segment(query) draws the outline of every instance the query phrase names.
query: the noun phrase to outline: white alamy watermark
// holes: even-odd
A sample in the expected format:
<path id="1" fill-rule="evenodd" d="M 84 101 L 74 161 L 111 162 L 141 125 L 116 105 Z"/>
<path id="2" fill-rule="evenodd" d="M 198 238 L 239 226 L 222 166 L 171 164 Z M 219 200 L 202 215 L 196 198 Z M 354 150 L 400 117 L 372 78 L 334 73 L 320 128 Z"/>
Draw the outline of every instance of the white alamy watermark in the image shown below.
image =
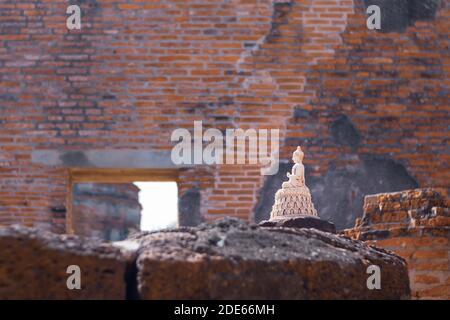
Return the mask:
<path id="1" fill-rule="evenodd" d="M 381 270 L 379 266 L 375 265 L 371 265 L 367 268 L 366 273 L 370 275 L 366 282 L 367 288 L 370 290 L 375 290 L 373 289 L 380 290 L 381 288 Z"/>
<path id="2" fill-rule="evenodd" d="M 377 30 L 381 29 L 381 10 L 379 6 L 377 5 L 371 5 L 367 8 L 366 13 L 368 14 L 372 14 L 368 17 L 366 25 L 369 30 Z"/>
<path id="3" fill-rule="evenodd" d="M 65 13 L 71 15 L 67 18 L 66 23 L 66 25 L 69 30 L 80 30 L 81 28 L 81 8 L 77 5 L 69 5 Z"/>
<path id="4" fill-rule="evenodd" d="M 67 278 L 66 285 L 69 290 L 81 290 L 81 268 L 77 265 L 71 265 L 67 267 L 66 273 L 71 275 Z"/>
<path id="5" fill-rule="evenodd" d="M 245 130 L 241 129 L 226 129 L 224 134 L 221 130 L 214 128 L 210 128 L 203 132 L 203 126 L 202 121 L 194 121 L 193 134 L 193 138 L 190 131 L 184 128 L 180 128 L 173 131 L 171 137 L 171 142 L 178 142 L 173 148 L 171 154 L 172 162 L 177 165 L 183 165 L 204 164 L 208 165 L 235 164 L 246 164 L 261 165 L 261 175 L 273 175 L 277 173 L 279 168 L 279 129 L 249 129 Z M 208 143 L 204 148 L 204 142 Z"/>
<path id="6" fill-rule="evenodd" d="M 66 14 L 70 15 L 66 21 L 66 25 L 69 30 L 81 30 L 81 8 L 77 5 L 69 5 L 66 10 Z M 366 13 L 371 15 L 367 19 L 366 25 L 369 30 L 377 30 L 381 29 L 381 8 L 377 5 L 371 5 L 366 9 Z"/>

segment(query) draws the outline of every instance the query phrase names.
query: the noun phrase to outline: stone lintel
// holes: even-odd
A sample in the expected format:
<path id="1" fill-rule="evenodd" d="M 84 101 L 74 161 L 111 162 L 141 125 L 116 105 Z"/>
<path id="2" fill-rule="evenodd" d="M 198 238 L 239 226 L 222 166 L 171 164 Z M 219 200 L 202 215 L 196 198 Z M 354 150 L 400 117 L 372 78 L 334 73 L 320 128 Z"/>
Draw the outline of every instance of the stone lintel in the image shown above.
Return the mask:
<path id="1" fill-rule="evenodd" d="M 149 149 L 145 150 L 125 149 L 92 149 L 88 150 L 37 150 L 32 152 L 32 163 L 54 167 L 99 168 L 121 168 L 144 169 L 166 169 L 187 168 L 192 165 L 175 165 L 171 159 L 171 150 L 166 151 Z"/>

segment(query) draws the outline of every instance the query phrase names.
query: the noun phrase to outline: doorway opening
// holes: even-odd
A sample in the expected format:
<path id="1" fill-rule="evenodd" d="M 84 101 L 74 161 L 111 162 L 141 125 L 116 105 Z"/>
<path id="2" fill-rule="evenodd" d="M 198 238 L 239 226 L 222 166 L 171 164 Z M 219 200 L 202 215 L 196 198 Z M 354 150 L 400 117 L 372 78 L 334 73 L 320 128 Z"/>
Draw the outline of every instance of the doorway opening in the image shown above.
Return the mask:
<path id="1" fill-rule="evenodd" d="M 141 231 L 153 231 L 177 227 L 178 223 L 178 188 L 176 182 L 136 182 L 133 184 L 140 189 L 139 196 L 139 201 L 142 207 L 141 213 L 140 228 Z"/>
<path id="2" fill-rule="evenodd" d="M 67 226 L 68 232 L 85 237 L 90 237 L 108 241 L 122 241 L 134 233 L 142 231 L 155 231 L 170 228 L 178 227 L 178 188 L 174 172 L 131 170 L 72 169 L 70 188 L 68 196 L 68 209 Z"/>

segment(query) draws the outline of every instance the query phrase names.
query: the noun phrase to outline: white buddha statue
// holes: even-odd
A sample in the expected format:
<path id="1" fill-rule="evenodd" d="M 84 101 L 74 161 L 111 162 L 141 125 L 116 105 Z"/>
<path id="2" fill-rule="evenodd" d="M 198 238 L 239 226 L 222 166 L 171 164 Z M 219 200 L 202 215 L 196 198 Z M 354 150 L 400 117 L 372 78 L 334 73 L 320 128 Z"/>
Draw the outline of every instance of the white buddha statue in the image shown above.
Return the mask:
<path id="1" fill-rule="evenodd" d="M 305 185 L 305 176 L 304 178 L 305 171 L 304 166 L 302 162 L 304 157 L 304 153 L 299 145 L 296 150 L 293 154 L 292 158 L 295 164 L 292 169 L 292 174 L 288 172 L 287 176 L 289 179 L 289 181 L 282 184 L 282 188 L 293 188 Z"/>
<path id="2" fill-rule="evenodd" d="M 283 183 L 281 189 L 277 191 L 275 198 L 275 202 L 272 209 L 271 215 L 271 219 L 278 219 L 293 218 L 306 215 L 313 216 L 317 216 L 317 212 L 312 202 L 310 192 L 308 188 L 305 184 L 305 169 L 303 163 L 304 154 L 300 146 L 298 146 L 292 158 L 295 164 L 292 169 L 292 174 L 287 172 L 288 181 Z"/>

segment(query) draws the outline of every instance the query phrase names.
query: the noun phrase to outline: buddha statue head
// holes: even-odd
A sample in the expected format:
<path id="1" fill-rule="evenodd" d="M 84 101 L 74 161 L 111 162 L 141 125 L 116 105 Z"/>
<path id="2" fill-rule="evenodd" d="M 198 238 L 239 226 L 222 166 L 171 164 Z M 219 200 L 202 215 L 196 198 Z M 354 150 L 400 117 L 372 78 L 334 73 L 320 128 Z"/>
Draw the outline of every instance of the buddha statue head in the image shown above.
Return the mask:
<path id="1" fill-rule="evenodd" d="M 293 158 L 294 163 L 302 163 L 302 162 L 304 158 L 304 154 L 300 146 L 298 146 L 296 150 L 293 154 L 292 160 Z"/>

